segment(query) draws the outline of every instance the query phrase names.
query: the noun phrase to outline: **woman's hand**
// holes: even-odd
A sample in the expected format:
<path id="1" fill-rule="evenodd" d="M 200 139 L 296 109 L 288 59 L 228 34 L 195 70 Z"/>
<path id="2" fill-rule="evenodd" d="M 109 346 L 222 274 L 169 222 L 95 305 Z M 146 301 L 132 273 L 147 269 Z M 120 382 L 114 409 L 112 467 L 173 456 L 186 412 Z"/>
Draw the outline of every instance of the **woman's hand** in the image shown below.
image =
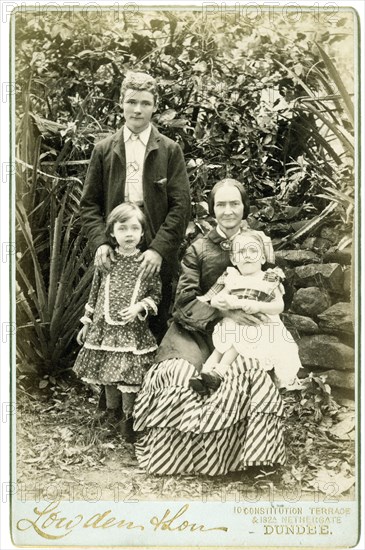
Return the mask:
<path id="1" fill-rule="evenodd" d="M 81 329 L 78 334 L 76 338 L 79 345 L 83 345 L 86 339 L 89 329 L 89 324 L 85 324 Z"/>
<path id="2" fill-rule="evenodd" d="M 102 269 L 104 271 L 108 271 L 111 266 L 111 262 L 115 260 L 114 250 L 111 246 L 107 244 L 102 244 L 104 245 L 99 246 L 96 252 L 94 262 L 95 267 Z"/>
<path id="3" fill-rule="evenodd" d="M 128 323 L 134 320 L 138 315 L 140 313 L 145 310 L 144 309 L 144 308 L 141 304 L 137 303 L 121 310 L 119 312 L 123 322 Z"/>
<path id="4" fill-rule="evenodd" d="M 243 299 L 241 300 L 240 301 L 240 305 L 243 312 L 250 314 L 254 314 L 254 315 L 260 312 L 260 303 L 252 300 Z"/>
<path id="5" fill-rule="evenodd" d="M 258 325 L 267 322 L 268 318 L 266 314 L 258 313 L 254 315 L 247 313 L 242 310 L 228 310 L 225 312 L 225 316 L 228 317 L 237 323 L 243 325 Z"/>
<path id="6" fill-rule="evenodd" d="M 145 279 L 150 276 L 158 274 L 160 271 L 162 262 L 162 258 L 160 254 L 156 251 L 152 249 L 148 249 L 141 255 L 140 259 L 141 263 L 138 270 L 138 273 L 142 273 L 142 278 Z"/>
<path id="7" fill-rule="evenodd" d="M 239 324 L 256 325 L 269 321 L 267 315 L 259 312 L 259 303 L 252 300 L 247 300 L 239 299 L 237 296 L 231 295 L 221 290 L 216 296 L 212 297 L 210 304 L 213 307 L 224 312 L 224 316 L 231 318 L 233 320 Z"/>

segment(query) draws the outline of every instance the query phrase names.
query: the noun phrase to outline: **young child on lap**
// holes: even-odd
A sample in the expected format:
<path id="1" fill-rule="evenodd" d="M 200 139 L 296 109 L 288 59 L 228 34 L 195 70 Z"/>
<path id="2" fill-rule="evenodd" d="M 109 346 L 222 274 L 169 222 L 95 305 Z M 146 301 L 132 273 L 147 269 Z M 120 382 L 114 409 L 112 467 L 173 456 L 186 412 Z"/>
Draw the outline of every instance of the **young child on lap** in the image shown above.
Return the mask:
<path id="1" fill-rule="evenodd" d="M 232 241 L 231 262 L 236 267 L 229 267 L 207 294 L 198 298 L 221 310 L 228 309 L 238 309 L 250 314 L 262 313 L 267 315 L 268 320 L 258 325 L 241 325 L 226 316 L 216 325 L 213 334 L 214 350 L 203 366 L 200 376 L 191 378 L 189 385 L 201 394 L 207 393 L 208 389 L 217 390 L 230 366 L 239 355 L 246 358 L 258 359 L 263 370 L 273 370 L 278 387 L 295 388 L 297 381 L 297 373 L 301 365 L 296 344 L 278 316 L 284 309 L 282 280 L 285 276 L 279 268 L 262 271 L 262 265 L 266 262 L 263 239 L 256 232 L 246 232 L 236 236 Z"/>

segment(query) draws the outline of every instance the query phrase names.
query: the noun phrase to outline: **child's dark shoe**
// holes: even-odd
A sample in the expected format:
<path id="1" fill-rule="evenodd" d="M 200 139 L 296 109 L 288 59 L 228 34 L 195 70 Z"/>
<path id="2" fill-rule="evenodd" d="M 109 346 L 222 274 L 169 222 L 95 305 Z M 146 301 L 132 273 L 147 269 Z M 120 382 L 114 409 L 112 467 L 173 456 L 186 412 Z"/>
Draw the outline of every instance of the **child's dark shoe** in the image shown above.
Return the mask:
<path id="1" fill-rule="evenodd" d="M 201 377 L 191 377 L 189 381 L 189 386 L 197 393 L 202 396 L 205 396 L 209 394 L 209 390 L 208 389 L 203 382 L 203 381 Z"/>
<path id="2" fill-rule="evenodd" d="M 202 372 L 200 376 L 205 386 L 215 391 L 216 390 L 218 389 L 222 381 L 221 377 L 216 373 L 216 372 L 213 371 L 209 372 Z"/>

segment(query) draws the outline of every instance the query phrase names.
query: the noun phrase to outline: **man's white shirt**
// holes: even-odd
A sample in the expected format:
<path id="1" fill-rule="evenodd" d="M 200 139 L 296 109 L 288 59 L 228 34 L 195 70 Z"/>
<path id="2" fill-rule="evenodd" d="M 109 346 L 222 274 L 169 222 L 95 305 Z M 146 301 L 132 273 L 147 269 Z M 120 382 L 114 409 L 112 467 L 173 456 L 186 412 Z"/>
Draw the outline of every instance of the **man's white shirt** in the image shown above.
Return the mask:
<path id="1" fill-rule="evenodd" d="M 126 172 L 125 195 L 125 201 L 135 202 L 139 204 L 143 203 L 143 172 L 144 162 L 147 144 L 151 133 L 152 127 L 150 123 L 147 128 L 138 134 L 135 134 L 124 124 L 123 134 L 126 156 Z"/>

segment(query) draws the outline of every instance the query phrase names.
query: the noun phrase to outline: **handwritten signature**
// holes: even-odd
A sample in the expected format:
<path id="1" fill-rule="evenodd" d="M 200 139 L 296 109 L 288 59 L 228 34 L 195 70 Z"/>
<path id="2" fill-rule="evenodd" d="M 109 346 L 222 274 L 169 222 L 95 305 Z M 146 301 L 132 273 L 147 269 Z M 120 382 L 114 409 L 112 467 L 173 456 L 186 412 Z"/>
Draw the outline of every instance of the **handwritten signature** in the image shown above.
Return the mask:
<path id="1" fill-rule="evenodd" d="M 129 530 L 136 529 L 142 531 L 146 530 L 146 526 L 151 525 L 154 531 L 183 531 L 188 530 L 192 532 L 198 531 L 202 532 L 215 531 L 215 530 L 228 532 L 228 528 L 223 526 L 207 527 L 203 524 L 192 522 L 186 519 L 180 521 L 189 509 L 189 505 L 185 504 L 175 513 L 168 509 L 166 509 L 161 517 L 157 515 L 147 520 L 146 525 L 136 524 L 130 519 L 123 519 L 114 517 L 110 509 L 93 515 L 88 518 L 82 514 L 78 514 L 72 518 L 66 517 L 60 509 L 61 502 L 55 501 L 48 504 L 44 509 L 34 508 L 35 518 L 22 518 L 17 523 L 17 529 L 20 531 L 33 530 L 41 537 L 50 540 L 58 540 L 70 535 L 76 527 L 84 529 L 103 529 L 116 528 L 120 529 L 124 528 Z"/>

